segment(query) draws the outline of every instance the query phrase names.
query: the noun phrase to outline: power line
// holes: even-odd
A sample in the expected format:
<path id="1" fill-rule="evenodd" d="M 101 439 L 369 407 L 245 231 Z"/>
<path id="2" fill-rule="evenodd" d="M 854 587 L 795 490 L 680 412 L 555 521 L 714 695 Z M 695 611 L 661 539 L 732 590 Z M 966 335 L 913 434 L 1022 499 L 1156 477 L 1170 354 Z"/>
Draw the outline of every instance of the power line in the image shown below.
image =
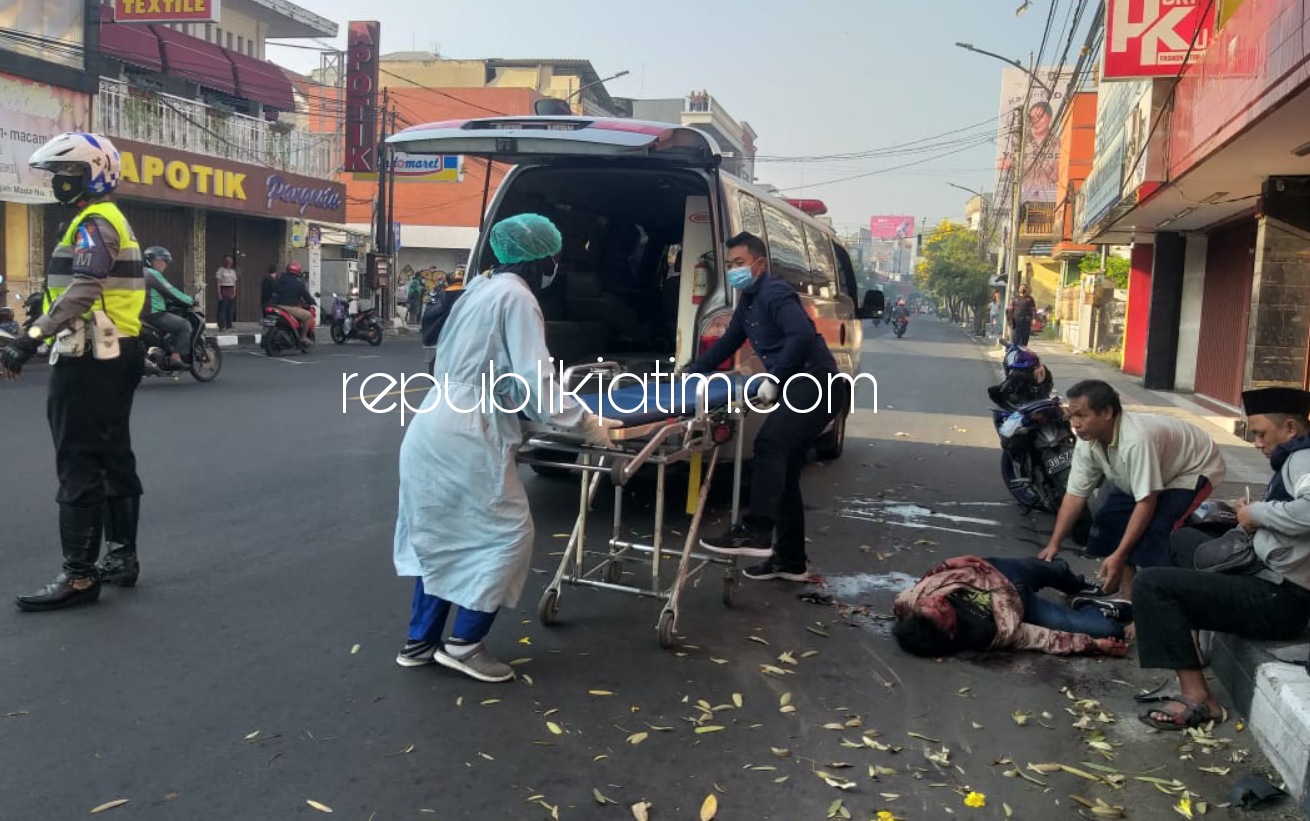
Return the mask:
<path id="1" fill-rule="evenodd" d="M 846 177 L 814 183 L 788 187 L 780 190 L 791 191 L 823 186 L 861 179 L 933 161 L 944 157 L 953 155 L 995 141 L 989 137 L 972 144 L 930 157 L 898 165 Z"/>

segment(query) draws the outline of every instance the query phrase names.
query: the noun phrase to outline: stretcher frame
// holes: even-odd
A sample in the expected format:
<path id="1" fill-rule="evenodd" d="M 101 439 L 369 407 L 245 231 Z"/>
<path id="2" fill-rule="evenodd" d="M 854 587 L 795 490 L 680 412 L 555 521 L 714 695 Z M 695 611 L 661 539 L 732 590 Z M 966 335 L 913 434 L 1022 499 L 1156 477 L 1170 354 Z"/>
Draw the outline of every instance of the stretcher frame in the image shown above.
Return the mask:
<path id="1" fill-rule="evenodd" d="M 611 448 L 601 448 L 582 443 L 576 431 L 526 422 L 524 443 L 518 462 L 579 474 L 579 510 L 555 575 L 539 600 L 538 615 L 543 626 L 557 623 L 563 586 L 586 587 L 657 599 L 664 603 L 655 626 L 661 648 L 674 646 L 682 594 L 686 586 L 715 565 L 724 569 L 722 603 L 731 608 L 742 579 L 736 556 L 709 554 L 698 550 L 700 527 L 721 448 L 730 443 L 733 466 L 731 521 L 737 522 L 740 504 L 746 406 L 741 397 L 741 384 L 735 384 L 726 408 L 709 408 L 708 398 L 698 397 L 695 414 L 610 430 Z M 664 523 L 668 466 L 700 458 L 708 461 L 681 551 L 665 546 Z M 656 467 L 655 522 L 650 544 L 623 535 L 623 493 L 629 481 L 647 464 Z M 590 511 L 602 478 L 608 475 L 614 487 L 613 530 L 604 550 L 588 550 L 587 529 Z M 635 560 L 651 567 L 648 584 L 622 582 L 625 560 Z M 565 370 L 564 381 L 569 385 L 574 372 L 617 367 L 616 363 L 602 362 Z M 664 559 L 677 560 L 676 574 L 669 585 L 662 584 L 661 567 Z M 536 453 L 543 450 L 574 455 L 574 461 L 538 457 Z M 587 567 L 588 557 L 596 561 Z"/>

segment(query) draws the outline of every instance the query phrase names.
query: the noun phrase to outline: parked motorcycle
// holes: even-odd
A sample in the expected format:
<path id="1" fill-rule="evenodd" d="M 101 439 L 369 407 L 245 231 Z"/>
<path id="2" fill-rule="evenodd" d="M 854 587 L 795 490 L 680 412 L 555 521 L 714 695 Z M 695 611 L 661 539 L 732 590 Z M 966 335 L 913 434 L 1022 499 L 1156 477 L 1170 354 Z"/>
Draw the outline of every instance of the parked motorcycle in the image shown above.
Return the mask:
<path id="1" fill-rule="evenodd" d="M 21 325 L 16 321 L 13 310 L 7 307 L 0 308 L 0 349 L 6 346 L 10 340 L 26 333 L 28 328 L 43 314 L 43 292 L 35 292 L 29 295 L 15 294 L 23 304 L 25 315 Z M 49 353 L 49 346 L 43 341 L 38 347 L 37 354 L 43 356 Z M 0 275 L 0 284 L 4 281 L 3 275 Z"/>
<path id="2" fill-rule="evenodd" d="M 299 342 L 300 323 L 280 306 L 271 305 L 265 306 L 262 321 L 261 346 L 266 354 L 271 357 L 279 355 L 282 351 L 301 350 L 307 353 L 316 343 L 315 334 L 317 323 L 317 305 L 306 306 L 310 316 L 309 328 L 306 337 L 306 342 L 303 347 Z M 320 296 L 316 292 L 315 299 Z"/>
<path id="3" fill-rule="evenodd" d="M 1064 495 L 1076 440 L 1059 397 L 1052 397 L 1053 377 L 1034 353 L 1026 347 L 1010 345 L 1004 359 L 1005 381 L 988 389 L 989 397 L 996 406 L 992 410 L 993 421 L 1002 445 L 1002 475 L 1011 494 L 1025 507 L 1056 512 Z"/>
<path id="4" fill-rule="evenodd" d="M 189 372 L 195 380 L 204 383 L 214 381 L 222 367 L 222 355 L 216 341 L 206 337 L 205 315 L 194 305 L 188 308 L 171 305 L 168 312 L 186 319 L 191 327 L 188 350 L 179 352 L 183 363 L 180 369 L 169 364 L 169 353 L 166 346 L 167 334 L 150 323 L 148 319 L 142 320 L 141 341 L 146 349 L 144 376 L 170 376 L 177 381 L 183 372 Z M 194 295 L 199 298 L 202 288 Z"/>
<path id="5" fill-rule="evenodd" d="M 374 347 L 381 345 L 383 338 L 383 330 L 375 308 L 361 309 L 358 295 L 351 293 L 349 301 L 334 293 L 330 334 L 333 342 L 339 345 L 343 344 L 349 339 L 357 339 L 366 341 Z"/>

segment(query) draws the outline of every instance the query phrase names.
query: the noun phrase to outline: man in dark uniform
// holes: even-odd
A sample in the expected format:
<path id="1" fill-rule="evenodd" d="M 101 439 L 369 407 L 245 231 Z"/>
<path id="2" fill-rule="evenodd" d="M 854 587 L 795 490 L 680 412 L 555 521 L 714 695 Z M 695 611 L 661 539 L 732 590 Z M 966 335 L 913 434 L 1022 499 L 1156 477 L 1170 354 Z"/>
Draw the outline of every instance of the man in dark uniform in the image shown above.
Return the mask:
<path id="1" fill-rule="evenodd" d="M 727 241 L 728 282 L 741 295 L 725 335 L 685 369 L 687 373 L 710 373 L 748 340 L 772 377 L 754 381 L 760 386 L 754 405 L 760 409 L 782 399 L 770 412 L 755 441 L 751 496 L 746 516 L 723 535 L 701 539 L 702 548 L 729 555 L 768 557 L 766 561 L 743 571 L 748 578 L 807 581 L 808 574 L 800 474 L 810 447 L 844 402 L 849 402 L 849 382 L 829 378 L 839 372 L 834 359 L 791 284 L 768 273 L 768 249 L 760 238 L 745 231 Z"/>
<path id="2" fill-rule="evenodd" d="M 52 171 L 55 198 L 76 210 L 52 255 L 46 275 L 45 314 L 0 355 L 0 375 L 14 380 L 43 340 L 90 322 L 91 311 L 102 310 L 117 330 L 119 351 L 115 358 L 96 358 L 92 340 L 81 355 L 60 355 L 50 375 L 47 413 L 56 451 L 60 536 L 64 570 L 51 582 L 31 595 L 17 597 L 16 606 L 25 611 L 55 610 L 97 601 L 102 581 L 131 586 L 137 579 L 136 536 L 142 487 L 136 471 L 129 426 L 134 393 L 143 375 L 144 355 L 138 338 L 146 291 L 141 250 L 132 229 L 116 205 L 104 199 L 121 181 L 120 154 L 110 141 L 101 135 L 73 131 L 54 137 L 30 157 L 31 167 Z M 103 565 L 97 567 L 103 534 L 111 547 Z"/>
<path id="3" fill-rule="evenodd" d="M 314 318 L 308 307 L 314 305 L 314 296 L 310 293 L 302 275 L 303 271 L 299 263 L 293 261 L 288 264 L 285 271 L 278 279 L 273 289 L 272 302 L 295 318 L 298 324 L 298 344 L 302 350 L 307 348 L 308 335 L 311 331 L 311 324 Z"/>

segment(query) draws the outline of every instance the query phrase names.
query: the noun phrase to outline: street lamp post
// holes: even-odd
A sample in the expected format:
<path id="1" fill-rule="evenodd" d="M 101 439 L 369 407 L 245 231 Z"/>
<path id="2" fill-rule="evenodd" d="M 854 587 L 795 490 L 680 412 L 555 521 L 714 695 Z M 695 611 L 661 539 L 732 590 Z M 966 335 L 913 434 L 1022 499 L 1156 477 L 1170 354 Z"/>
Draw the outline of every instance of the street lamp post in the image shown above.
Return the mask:
<path id="1" fill-rule="evenodd" d="M 969 51 L 994 58 L 1023 71 L 1031 80 L 1026 87 L 1024 104 L 1016 113 L 1017 144 L 1012 183 L 1012 196 L 1010 220 L 1010 233 L 1007 252 L 1008 271 L 1005 304 L 1007 309 L 1018 290 L 1019 284 L 1019 223 L 1024 167 L 1026 130 L 1023 120 L 1031 102 L 1031 93 L 1034 82 L 1048 93 L 1048 99 L 1054 96 L 1053 91 L 1032 71 L 1032 55 L 1030 54 L 1029 68 L 1025 68 L 1020 62 L 976 47 L 971 44 L 956 42 L 956 46 Z M 1010 341 L 1009 327 L 1003 329 L 1002 341 Z"/>
<path id="2" fill-rule="evenodd" d="M 627 70 L 623 70 L 611 76 L 588 83 L 582 86 L 565 98 L 565 102 L 567 103 L 587 89 L 627 75 L 631 72 Z"/>

